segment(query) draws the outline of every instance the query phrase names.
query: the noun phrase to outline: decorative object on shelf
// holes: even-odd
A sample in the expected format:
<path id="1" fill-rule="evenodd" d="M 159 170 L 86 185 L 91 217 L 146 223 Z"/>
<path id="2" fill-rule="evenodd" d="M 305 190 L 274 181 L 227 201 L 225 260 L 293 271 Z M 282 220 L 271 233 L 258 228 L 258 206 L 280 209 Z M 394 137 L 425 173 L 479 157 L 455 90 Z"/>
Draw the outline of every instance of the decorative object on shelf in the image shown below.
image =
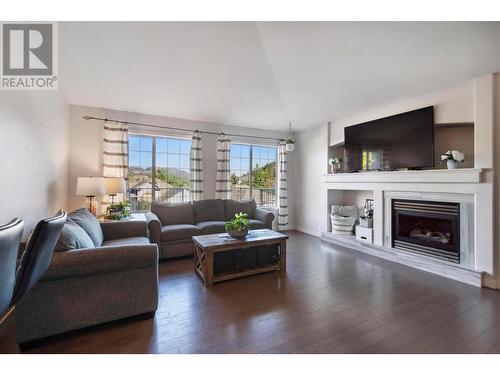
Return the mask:
<path id="1" fill-rule="evenodd" d="M 359 208 L 356 206 L 352 206 L 332 205 L 330 218 L 331 220 L 332 233 L 344 235 L 352 235 L 354 227 L 358 219 L 359 213 Z"/>
<path id="2" fill-rule="evenodd" d="M 336 173 L 340 172 L 341 167 L 342 159 L 341 159 L 337 157 L 333 157 L 328 160 L 328 164 L 330 168 L 330 173 Z"/>
<path id="3" fill-rule="evenodd" d="M 103 177 L 78 177 L 77 184 L 76 194 L 82 196 L 87 196 L 89 203 L 89 211 L 97 217 L 97 203 L 94 198 L 98 195 L 105 195 L 105 186 Z"/>
<path id="4" fill-rule="evenodd" d="M 355 229 L 356 240 L 363 242 L 373 243 L 373 230 L 371 227 L 369 228 L 358 225 Z"/>
<path id="5" fill-rule="evenodd" d="M 292 137 L 291 124 L 291 122 L 289 122 L 289 138 L 285 140 L 286 147 L 286 151 L 293 151 L 294 149 L 295 141 Z"/>
<path id="6" fill-rule="evenodd" d="M 131 217 L 131 215 L 130 206 L 128 201 L 123 201 L 118 203 L 109 205 L 106 209 L 105 213 L 104 214 L 104 218 L 108 220 L 118 220 L 116 221 L 127 219 Z"/>
<path id="7" fill-rule="evenodd" d="M 122 177 L 106 177 L 105 179 L 104 177 L 105 187 L 105 191 L 111 198 L 111 205 L 115 204 L 114 200 L 117 194 L 121 194 L 126 193 L 126 188 L 125 179 Z"/>
<path id="8" fill-rule="evenodd" d="M 363 214 L 359 219 L 359 224 L 361 227 L 368 228 L 372 228 L 373 226 L 373 199 L 367 199 L 366 198 L 365 203 L 363 210 Z"/>
<path id="9" fill-rule="evenodd" d="M 235 218 L 225 223 L 225 228 L 227 233 L 232 237 L 237 239 L 241 239 L 245 237 L 248 233 L 249 228 L 250 226 L 247 213 L 239 213 L 235 214 Z"/>
<path id="10" fill-rule="evenodd" d="M 441 155 L 441 161 L 447 161 L 447 168 L 450 169 L 456 169 L 458 166 L 458 164 L 463 162 L 466 156 L 465 154 L 457 150 L 448 150 L 448 151 Z"/>

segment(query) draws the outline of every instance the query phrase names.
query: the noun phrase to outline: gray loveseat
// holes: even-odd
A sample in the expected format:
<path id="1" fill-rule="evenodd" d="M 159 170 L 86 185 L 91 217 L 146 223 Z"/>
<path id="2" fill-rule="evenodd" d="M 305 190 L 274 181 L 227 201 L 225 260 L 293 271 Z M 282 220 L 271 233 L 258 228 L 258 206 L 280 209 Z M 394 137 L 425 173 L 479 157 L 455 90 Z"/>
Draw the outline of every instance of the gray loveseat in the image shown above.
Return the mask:
<path id="1" fill-rule="evenodd" d="M 210 199 L 186 203 L 170 204 L 152 202 L 151 211 L 146 214 L 148 226 L 148 232 L 151 243 L 156 243 L 160 251 L 160 258 L 164 259 L 192 255 L 194 251 L 192 236 L 219 233 L 225 232 L 225 221 L 231 220 L 236 213 L 243 212 L 249 215 L 251 229 L 261 229 L 265 228 L 272 229 L 272 223 L 274 219 L 274 213 L 258 208 L 254 200 L 240 202 L 234 200 Z"/>
<path id="2" fill-rule="evenodd" d="M 18 341 L 22 343 L 102 323 L 138 315 L 149 318 L 156 311 L 158 303 L 158 250 L 156 244 L 150 244 L 147 234 L 145 222 L 137 221 L 110 222 L 100 223 L 84 208 L 69 214 L 48 270 L 42 279 L 17 305 L 16 312 Z"/>

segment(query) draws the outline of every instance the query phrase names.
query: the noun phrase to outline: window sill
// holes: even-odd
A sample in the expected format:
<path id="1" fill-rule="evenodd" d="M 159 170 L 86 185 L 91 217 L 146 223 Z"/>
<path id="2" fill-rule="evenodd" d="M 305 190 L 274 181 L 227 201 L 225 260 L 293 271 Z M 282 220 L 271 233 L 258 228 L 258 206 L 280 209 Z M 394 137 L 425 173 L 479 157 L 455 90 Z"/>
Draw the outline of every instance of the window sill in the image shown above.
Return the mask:
<path id="1" fill-rule="evenodd" d="M 266 209 L 278 210 L 279 207 L 274 205 L 257 205 L 257 208 Z"/>

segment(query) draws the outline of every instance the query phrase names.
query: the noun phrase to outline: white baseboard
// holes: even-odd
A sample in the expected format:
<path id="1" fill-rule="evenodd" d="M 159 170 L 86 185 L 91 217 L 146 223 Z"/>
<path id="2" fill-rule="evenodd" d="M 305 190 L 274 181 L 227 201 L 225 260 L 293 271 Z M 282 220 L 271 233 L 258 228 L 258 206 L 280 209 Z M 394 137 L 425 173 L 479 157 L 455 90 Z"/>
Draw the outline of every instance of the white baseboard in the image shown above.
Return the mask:
<path id="1" fill-rule="evenodd" d="M 321 231 L 312 230 L 310 229 L 298 226 L 295 226 L 293 229 L 297 231 L 301 232 L 318 237 L 321 237 Z"/>

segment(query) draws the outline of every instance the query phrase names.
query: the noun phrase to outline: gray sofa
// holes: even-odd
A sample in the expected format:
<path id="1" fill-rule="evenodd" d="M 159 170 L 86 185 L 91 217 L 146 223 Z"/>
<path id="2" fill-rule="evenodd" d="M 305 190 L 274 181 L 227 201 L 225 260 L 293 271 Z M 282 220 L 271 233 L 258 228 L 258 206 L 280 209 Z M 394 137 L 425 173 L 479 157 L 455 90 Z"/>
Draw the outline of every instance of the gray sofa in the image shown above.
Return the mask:
<path id="1" fill-rule="evenodd" d="M 164 259 L 192 255 L 194 251 L 192 236 L 225 232 L 225 221 L 231 220 L 236 213 L 242 212 L 247 213 L 250 220 L 251 229 L 260 229 L 265 228 L 272 229 L 272 223 L 274 219 L 274 213 L 258 208 L 254 200 L 240 202 L 233 200 L 212 199 L 186 203 L 170 204 L 152 202 L 151 211 L 146 214 L 148 233 L 151 243 L 157 244 L 160 251 L 160 258 Z"/>
<path id="2" fill-rule="evenodd" d="M 22 343 L 102 323 L 138 315 L 149 318 L 156 311 L 158 303 L 158 250 L 156 244 L 150 244 L 147 234 L 145 222 L 133 221 L 98 223 L 96 219 L 91 220 L 82 209 L 69 214 L 48 270 L 41 280 L 16 306 L 18 342 Z M 85 233 L 91 232 L 91 246 Z M 86 248 L 78 248 L 82 243 L 89 246 Z M 79 228 L 75 227 L 75 223 L 80 223 Z"/>

